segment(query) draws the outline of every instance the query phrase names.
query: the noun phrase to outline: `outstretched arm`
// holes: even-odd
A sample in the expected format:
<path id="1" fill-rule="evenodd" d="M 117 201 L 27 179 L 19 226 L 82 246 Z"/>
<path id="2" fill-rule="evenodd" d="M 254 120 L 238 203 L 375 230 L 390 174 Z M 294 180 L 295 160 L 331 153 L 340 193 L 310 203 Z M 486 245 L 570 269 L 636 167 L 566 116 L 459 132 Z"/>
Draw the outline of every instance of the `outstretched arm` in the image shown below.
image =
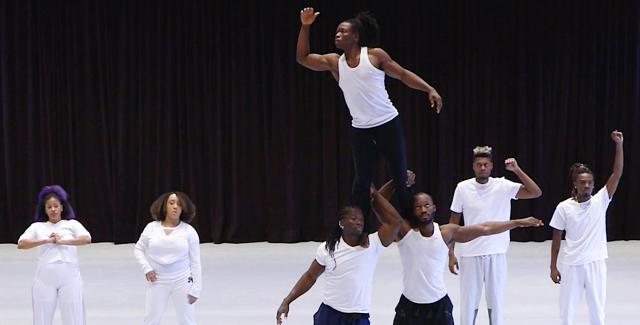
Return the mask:
<path id="1" fill-rule="evenodd" d="M 551 251 L 550 274 L 551 280 L 555 283 L 560 283 L 561 279 L 561 275 L 557 267 L 557 260 L 560 247 L 562 238 L 563 230 L 553 229 L 553 233 Z"/>
<path id="2" fill-rule="evenodd" d="M 616 130 L 611 133 L 611 139 L 615 142 L 616 146 L 616 151 L 614 161 L 613 170 L 606 184 L 607 189 L 610 199 L 616 191 L 621 177 L 623 172 L 623 166 L 624 162 L 623 155 L 623 133 Z"/>
<path id="3" fill-rule="evenodd" d="M 420 90 L 428 94 L 431 107 L 436 109 L 436 113 L 440 113 L 443 104 L 441 97 L 435 89 L 420 77 L 411 71 L 402 67 L 390 57 L 388 53 L 382 49 L 378 48 L 375 48 L 370 50 L 369 54 L 371 54 L 375 57 L 383 71 L 391 77 L 399 80 L 409 87 L 415 89 Z"/>
<path id="4" fill-rule="evenodd" d="M 401 216 L 388 200 L 378 192 L 374 192 L 372 196 L 372 209 L 374 212 L 382 222 L 382 224 L 378 230 L 378 235 L 382 244 L 386 247 L 396 240 L 399 229 L 403 221 Z"/>
<path id="5" fill-rule="evenodd" d="M 514 172 L 523 184 L 523 186 L 519 190 L 515 196 L 519 199 L 528 199 L 540 197 L 542 194 L 542 192 L 538 185 L 520 168 L 515 158 L 509 158 L 505 160 L 505 166 L 507 170 Z"/>
<path id="6" fill-rule="evenodd" d="M 449 224 L 441 226 L 441 230 L 443 233 L 443 238 L 448 245 L 447 239 L 456 242 L 467 242 L 482 236 L 487 236 L 500 233 L 519 227 L 538 227 L 543 225 L 542 221 L 533 217 L 527 217 L 529 218 L 518 219 L 500 222 L 488 222 L 466 226 L 462 226 Z M 451 234 L 451 236 L 446 236 L 447 234 Z"/>
<path id="7" fill-rule="evenodd" d="M 337 63 L 338 55 L 334 53 L 322 55 L 310 53 L 309 35 L 310 31 L 310 27 L 320 13 L 318 12 L 314 12 L 314 8 L 307 7 L 300 11 L 300 19 L 302 23 L 297 42 L 296 53 L 296 61 L 300 64 L 312 70 L 319 71 L 331 71 L 334 77 L 338 81 Z"/>
<path id="8" fill-rule="evenodd" d="M 395 183 L 392 179 L 385 183 L 378 191 L 388 202 L 395 191 Z M 397 237 L 398 240 L 402 239 L 411 228 L 409 224 L 403 219 L 402 220 L 401 225 Z M 409 187 L 413 186 L 415 183 L 415 174 L 412 170 L 407 170 L 407 175 L 406 186 Z"/>
<path id="9" fill-rule="evenodd" d="M 315 283 L 317 279 L 324 271 L 325 267 L 321 265 L 314 259 L 308 270 L 303 274 L 294 286 L 291 291 L 283 300 L 277 311 L 276 318 L 277 324 L 281 324 L 283 320 L 282 315 L 284 318 L 288 317 L 289 307 L 290 303 L 308 291 Z"/>

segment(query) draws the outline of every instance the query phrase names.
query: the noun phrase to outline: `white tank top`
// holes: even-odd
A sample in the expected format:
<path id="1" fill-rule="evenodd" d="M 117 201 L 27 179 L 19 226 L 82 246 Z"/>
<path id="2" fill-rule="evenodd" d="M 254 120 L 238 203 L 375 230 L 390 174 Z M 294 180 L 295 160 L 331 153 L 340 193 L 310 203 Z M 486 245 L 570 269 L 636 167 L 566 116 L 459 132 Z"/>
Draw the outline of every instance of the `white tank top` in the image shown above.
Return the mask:
<path id="1" fill-rule="evenodd" d="M 444 270 L 448 257 L 448 248 L 443 239 L 438 224 L 434 222 L 434 234 L 430 237 L 425 237 L 418 231 L 412 229 L 397 243 L 403 268 L 403 295 L 410 300 L 415 303 L 423 304 L 436 302 L 442 298 L 447 294 L 443 277 Z"/>
<path id="2" fill-rule="evenodd" d="M 385 87 L 385 72 L 373 66 L 369 60 L 367 47 L 361 47 L 360 60 L 359 64 L 354 68 L 349 67 L 344 54 L 341 55 L 338 62 L 339 74 L 339 85 L 343 92 L 345 100 L 352 116 L 352 126 L 356 128 L 372 128 L 383 124 L 391 120 L 397 116 L 398 112 L 391 102 Z"/>

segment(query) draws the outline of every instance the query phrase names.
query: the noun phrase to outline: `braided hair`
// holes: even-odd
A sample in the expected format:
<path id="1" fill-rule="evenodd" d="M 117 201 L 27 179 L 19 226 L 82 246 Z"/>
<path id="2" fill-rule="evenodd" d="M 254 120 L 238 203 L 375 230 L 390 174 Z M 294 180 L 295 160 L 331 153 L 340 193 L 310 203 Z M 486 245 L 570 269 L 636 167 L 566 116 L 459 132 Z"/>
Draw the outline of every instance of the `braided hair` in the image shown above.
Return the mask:
<path id="1" fill-rule="evenodd" d="M 569 168 L 570 174 L 571 185 L 572 187 L 571 194 L 574 199 L 577 200 L 577 190 L 575 186 L 573 185 L 575 182 L 579 174 L 587 173 L 593 176 L 593 173 L 586 164 L 580 163 L 575 163 Z"/>
<path id="2" fill-rule="evenodd" d="M 329 255 L 333 258 L 334 262 L 334 270 L 337 266 L 337 265 L 334 253 L 342 236 L 343 230 L 338 223 L 329 235 L 326 240 L 325 248 L 329 253 Z M 347 216 L 361 210 L 355 206 L 347 206 L 340 209 L 338 213 L 338 220 L 343 220 Z M 364 231 L 360 239 L 359 244 L 364 244 L 367 235 Z"/>

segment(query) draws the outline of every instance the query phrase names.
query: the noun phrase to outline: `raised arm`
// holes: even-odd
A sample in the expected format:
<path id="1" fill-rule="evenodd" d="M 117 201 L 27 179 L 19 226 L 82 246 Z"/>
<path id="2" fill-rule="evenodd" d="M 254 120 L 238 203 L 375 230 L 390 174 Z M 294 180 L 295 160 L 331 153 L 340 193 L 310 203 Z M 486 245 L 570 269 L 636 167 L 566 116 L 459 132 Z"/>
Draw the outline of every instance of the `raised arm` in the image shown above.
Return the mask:
<path id="1" fill-rule="evenodd" d="M 505 160 L 505 168 L 510 171 L 514 172 L 523 184 L 523 185 L 519 190 L 515 196 L 519 199 L 528 199 L 540 197 L 542 194 L 542 192 L 538 185 L 520 168 L 515 158 L 509 158 Z"/>
<path id="2" fill-rule="evenodd" d="M 395 191 L 395 183 L 392 178 L 382 186 L 378 191 L 388 202 Z M 411 230 L 411 227 L 403 218 L 401 224 L 397 237 L 397 241 L 401 239 L 405 236 L 407 232 Z M 412 170 L 407 170 L 407 175 L 406 186 L 409 187 L 413 186 L 415 183 L 415 174 Z M 382 220 L 379 221 L 382 223 Z"/>
<path id="3" fill-rule="evenodd" d="M 324 271 L 325 267 L 321 265 L 314 259 L 308 270 L 303 274 L 294 286 L 291 291 L 283 300 L 277 311 L 276 319 L 277 324 L 282 324 L 282 315 L 284 318 L 288 317 L 289 307 L 290 303 L 297 299 L 300 296 L 307 292 L 315 283 L 317 279 Z"/>
<path id="4" fill-rule="evenodd" d="M 563 231 L 557 229 L 553 229 L 553 233 L 551 251 L 550 274 L 551 280 L 555 283 L 560 283 L 561 279 L 561 275 L 557 267 L 557 263 L 558 255 L 561 243 Z"/>
<path id="5" fill-rule="evenodd" d="M 422 91 L 428 94 L 431 108 L 435 108 L 437 113 L 440 113 L 443 104 L 441 97 L 435 89 L 420 77 L 411 71 L 402 67 L 402 66 L 393 60 L 387 52 L 380 48 L 370 49 L 369 54 L 374 56 L 375 60 L 386 74 L 393 78 L 400 80 L 406 85 L 411 88 Z"/>
<path id="6" fill-rule="evenodd" d="M 610 176 L 606 184 L 607 189 L 610 199 L 616 191 L 621 177 L 623 172 L 624 157 L 623 156 L 623 136 L 622 132 L 615 130 L 611 133 L 611 137 L 614 142 L 616 146 L 616 151 L 614 161 L 612 174 Z"/>
<path id="7" fill-rule="evenodd" d="M 300 13 L 301 27 L 297 41 L 296 54 L 296 61 L 307 68 L 316 71 L 331 71 L 335 79 L 338 80 L 338 72 L 337 64 L 339 56 L 335 53 L 325 54 L 323 55 L 311 53 L 310 48 L 309 39 L 310 27 L 321 12 L 314 12 L 314 8 L 306 7 Z"/>
<path id="8" fill-rule="evenodd" d="M 466 226 L 460 227 L 462 226 L 451 224 L 444 225 L 440 228 L 443 233 L 443 239 L 447 240 L 445 234 L 451 234 L 450 241 L 457 242 L 467 242 L 482 236 L 487 236 L 504 232 L 519 227 L 539 227 L 543 225 L 542 221 L 533 217 L 526 218 L 499 222 L 488 222 Z"/>
<path id="9" fill-rule="evenodd" d="M 378 230 L 378 235 L 382 244 L 386 247 L 396 240 L 400 227 L 403 221 L 402 217 L 388 200 L 378 192 L 374 192 L 372 196 L 372 209 L 377 216 L 381 220 L 382 224 Z"/>

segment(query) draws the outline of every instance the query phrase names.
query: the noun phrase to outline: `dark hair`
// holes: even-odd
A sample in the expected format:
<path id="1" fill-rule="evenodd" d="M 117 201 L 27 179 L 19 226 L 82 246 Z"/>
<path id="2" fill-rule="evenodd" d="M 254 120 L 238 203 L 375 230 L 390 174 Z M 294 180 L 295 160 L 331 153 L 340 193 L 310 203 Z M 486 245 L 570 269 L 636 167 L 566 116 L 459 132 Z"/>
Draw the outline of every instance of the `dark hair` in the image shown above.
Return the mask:
<path id="1" fill-rule="evenodd" d="M 433 203 L 433 199 L 431 195 L 427 193 L 423 192 L 416 192 L 416 193 L 412 195 L 409 201 L 409 206 L 408 206 L 405 214 L 405 218 L 409 221 L 411 227 L 414 228 L 420 226 L 418 219 L 415 214 L 415 204 L 416 200 L 419 195 L 425 195 L 431 198 L 431 199 Z"/>
<path id="2" fill-rule="evenodd" d="M 376 19 L 370 12 L 364 11 L 357 14 L 355 18 L 352 18 L 345 21 L 351 25 L 353 32 L 357 32 L 359 36 L 359 40 L 358 45 L 362 47 L 377 47 L 379 44 L 379 37 L 380 29 Z"/>
<path id="3" fill-rule="evenodd" d="M 182 192 L 176 191 L 172 191 L 163 194 L 158 197 L 151 205 L 150 209 L 150 213 L 153 219 L 160 221 L 164 221 L 166 217 L 166 205 L 169 198 L 171 194 L 175 194 L 177 196 L 179 205 L 181 206 L 182 210 L 181 214 L 179 218 L 182 221 L 189 222 L 195 217 L 196 213 L 196 206 L 186 194 Z"/>
<path id="4" fill-rule="evenodd" d="M 326 241 L 325 248 L 329 253 L 330 256 L 335 260 L 334 252 L 341 237 L 343 232 L 342 229 L 338 223 L 333 230 L 328 236 Z M 343 220 L 347 216 L 357 211 L 361 211 L 360 207 L 354 206 L 347 206 L 340 209 L 338 213 L 338 220 Z M 359 244 L 364 243 L 367 233 L 363 231 Z M 337 266 L 337 263 L 334 267 L 334 270 Z M 363 229 L 367 229 L 364 226 Z"/>
<path id="5" fill-rule="evenodd" d="M 48 215 L 46 214 L 45 205 L 46 201 L 53 197 L 57 199 L 61 204 L 63 208 L 61 214 L 61 218 L 68 220 L 75 219 L 75 215 L 74 211 L 72 207 L 68 201 L 68 194 L 61 186 L 57 185 L 49 185 L 43 187 L 40 191 L 37 197 L 37 202 L 34 215 L 34 221 L 37 222 L 44 221 L 48 221 Z"/>
<path id="6" fill-rule="evenodd" d="M 573 185 L 576 180 L 577 176 L 580 174 L 587 173 L 593 176 L 593 173 L 586 164 L 580 163 L 575 163 L 569 168 L 570 173 L 571 189 L 571 194 L 574 199 L 577 195 L 577 191 L 574 185 Z"/>

